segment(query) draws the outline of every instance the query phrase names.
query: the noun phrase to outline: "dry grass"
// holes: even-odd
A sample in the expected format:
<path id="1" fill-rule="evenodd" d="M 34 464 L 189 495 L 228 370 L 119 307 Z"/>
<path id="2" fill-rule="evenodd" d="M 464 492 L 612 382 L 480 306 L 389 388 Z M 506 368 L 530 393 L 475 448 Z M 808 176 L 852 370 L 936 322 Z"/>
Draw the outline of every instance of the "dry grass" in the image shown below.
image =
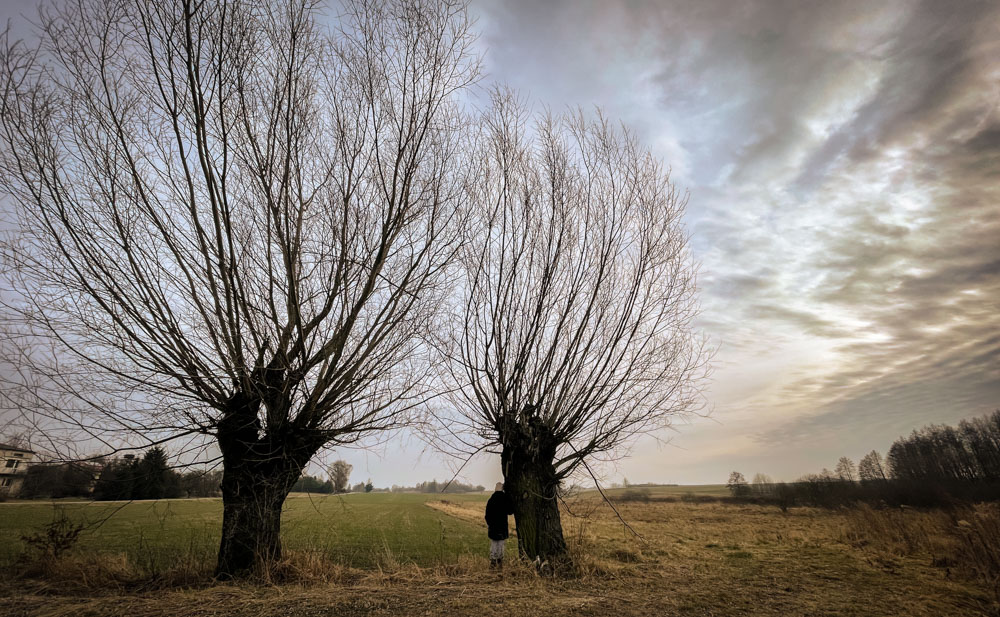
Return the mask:
<path id="1" fill-rule="evenodd" d="M 954 575 L 977 580 L 993 593 L 994 613 L 1000 604 L 1000 504 L 982 504 L 945 511 L 941 510 L 921 511 L 909 508 L 893 508 L 875 509 L 862 504 L 845 512 L 845 539 L 857 547 L 865 550 L 880 563 L 894 568 L 900 557 L 929 558 L 931 565 L 943 569 L 947 577 Z"/>
<path id="2" fill-rule="evenodd" d="M 842 513 L 796 508 L 784 515 L 774 507 L 631 501 L 618 507 L 643 539 L 633 536 L 606 507 L 588 497 L 567 504 L 580 517 L 565 513 L 564 528 L 576 565 L 573 575 L 553 579 L 538 576 L 532 566 L 509 557 L 501 574 L 490 570 L 485 554 L 467 554 L 446 563 L 421 567 L 394 554 L 387 546 L 372 546 L 377 566 L 358 570 L 338 563 L 321 551 L 290 550 L 283 561 L 253 583 L 214 585 L 208 580 L 209 563 L 178 564 L 172 576 L 163 571 L 153 578 L 138 564 L 113 557 L 64 556 L 59 564 L 48 564 L 42 583 L 34 579 L 8 582 L 1 605 L 9 616 L 51 617 L 58 615 L 291 615 L 456 615 L 498 613 L 510 617 L 548 615 L 927 615 L 980 615 L 997 610 L 985 579 L 971 578 L 940 564 L 946 550 L 975 546 L 986 555 L 996 555 L 994 516 L 985 509 L 951 523 L 947 514 L 907 512 L 901 522 L 890 514 L 862 510 Z M 480 523 L 483 503 L 440 501 L 427 506 L 463 521 Z M 948 524 L 961 529 L 961 535 L 941 535 Z"/>

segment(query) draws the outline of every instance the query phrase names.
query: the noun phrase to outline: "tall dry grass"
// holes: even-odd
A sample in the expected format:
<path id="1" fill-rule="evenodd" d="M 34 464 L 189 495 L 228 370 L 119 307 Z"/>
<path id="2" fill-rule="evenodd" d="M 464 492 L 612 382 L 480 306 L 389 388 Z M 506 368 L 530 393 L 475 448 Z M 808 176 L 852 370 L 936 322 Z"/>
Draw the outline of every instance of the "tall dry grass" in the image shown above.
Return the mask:
<path id="1" fill-rule="evenodd" d="M 946 569 L 948 575 L 954 574 L 978 580 L 990 589 L 996 602 L 1000 602 L 1000 504 L 990 503 L 945 510 L 918 510 L 910 508 L 889 508 L 877 509 L 865 504 L 846 510 L 844 538 L 855 546 L 891 557 L 916 556 L 928 556 L 932 565 Z"/>
<path id="2" fill-rule="evenodd" d="M 80 550 L 69 550 L 57 555 L 41 551 L 27 551 L 4 577 L 16 581 L 19 587 L 33 592 L 83 595 L 113 592 L 135 592 L 174 589 L 195 589 L 214 585 L 214 560 L 199 550 L 183 552 L 166 567 L 161 559 L 137 557 L 130 553 L 103 553 Z M 385 586 L 439 580 L 481 579 L 486 574 L 500 574 L 507 582 L 540 578 L 538 569 L 528 561 L 508 555 L 501 574 L 491 571 L 487 554 L 461 554 L 454 560 L 430 566 L 421 566 L 396 554 L 387 546 L 372 550 L 374 567 L 362 569 L 345 564 L 323 550 L 284 550 L 282 560 L 258 568 L 241 582 L 249 585 L 286 586 L 342 585 Z"/>
<path id="3" fill-rule="evenodd" d="M 977 578 L 990 587 L 996 600 L 1000 603 L 1000 504 L 993 503 L 981 506 L 966 512 L 966 516 L 958 520 L 956 524 L 960 546 L 964 549 L 960 553 L 963 557 L 962 564 Z"/>

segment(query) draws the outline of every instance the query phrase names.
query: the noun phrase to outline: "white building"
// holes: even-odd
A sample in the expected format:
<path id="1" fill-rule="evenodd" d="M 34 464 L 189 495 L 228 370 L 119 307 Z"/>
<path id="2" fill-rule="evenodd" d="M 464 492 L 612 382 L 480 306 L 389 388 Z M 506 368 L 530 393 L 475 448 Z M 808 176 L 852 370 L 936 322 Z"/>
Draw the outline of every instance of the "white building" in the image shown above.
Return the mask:
<path id="1" fill-rule="evenodd" d="M 0 497 L 13 497 L 17 495 L 23 483 L 28 467 L 34 456 L 34 451 L 10 445 L 0 444 Z"/>

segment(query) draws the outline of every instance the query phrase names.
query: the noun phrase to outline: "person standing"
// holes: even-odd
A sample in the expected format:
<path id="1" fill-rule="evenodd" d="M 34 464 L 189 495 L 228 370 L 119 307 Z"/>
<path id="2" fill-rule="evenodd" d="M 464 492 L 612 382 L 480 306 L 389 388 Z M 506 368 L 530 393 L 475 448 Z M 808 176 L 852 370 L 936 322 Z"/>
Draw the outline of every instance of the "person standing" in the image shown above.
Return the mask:
<path id="1" fill-rule="evenodd" d="M 488 536 L 490 540 L 490 568 L 501 568 L 504 554 L 505 540 L 509 537 L 508 516 L 514 513 L 512 502 L 504 492 L 504 484 L 498 482 L 495 487 L 495 491 L 489 499 L 486 506 L 485 517 L 488 527 Z"/>

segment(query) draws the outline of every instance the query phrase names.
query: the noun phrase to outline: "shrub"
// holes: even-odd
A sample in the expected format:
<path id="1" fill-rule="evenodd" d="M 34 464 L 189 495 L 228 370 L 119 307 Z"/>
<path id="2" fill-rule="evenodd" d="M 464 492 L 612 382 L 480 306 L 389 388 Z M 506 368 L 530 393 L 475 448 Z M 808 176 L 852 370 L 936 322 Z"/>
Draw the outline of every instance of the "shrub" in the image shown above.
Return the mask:
<path id="1" fill-rule="evenodd" d="M 85 527 L 85 523 L 75 523 L 67 517 L 64 510 L 59 509 L 55 518 L 40 531 L 35 533 L 22 535 L 21 540 L 28 546 L 40 552 L 42 558 L 58 559 L 61 555 L 68 551 L 77 543 L 80 534 Z"/>
<path id="2" fill-rule="evenodd" d="M 697 504 L 714 503 L 719 501 L 719 498 L 709 495 L 698 495 L 692 492 L 685 492 L 680 498 L 682 502 L 686 503 Z"/>
<path id="3" fill-rule="evenodd" d="M 630 488 L 623 491 L 616 499 L 616 501 L 627 502 L 641 502 L 648 503 L 650 500 L 650 491 L 647 489 L 640 489 Z"/>

